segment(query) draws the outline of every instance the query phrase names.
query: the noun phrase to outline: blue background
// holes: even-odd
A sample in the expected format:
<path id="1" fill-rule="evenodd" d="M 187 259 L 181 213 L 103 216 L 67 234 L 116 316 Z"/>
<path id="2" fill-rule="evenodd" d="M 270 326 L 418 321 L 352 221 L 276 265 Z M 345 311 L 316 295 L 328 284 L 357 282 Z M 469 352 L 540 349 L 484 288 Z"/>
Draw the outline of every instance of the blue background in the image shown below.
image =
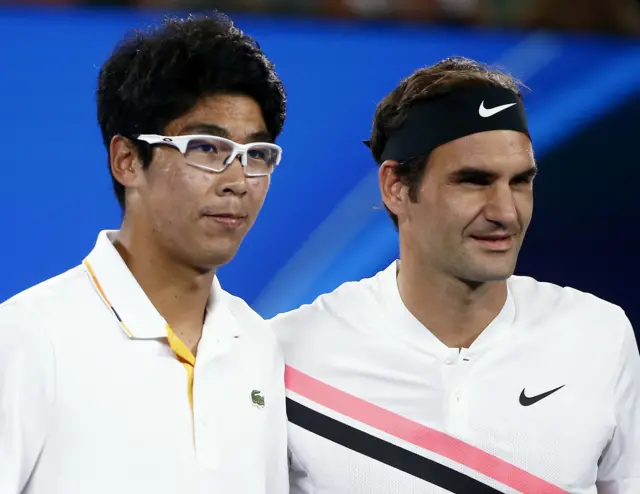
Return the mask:
<path id="1" fill-rule="evenodd" d="M 405 76 L 418 68 L 454 54 L 505 67 L 532 88 L 526 99 L 532 134 L 541 172 L 537 188 L 536 211 L 529 239 L 525 243 L 519 273 L 587 290 L 624 306 L 637 327 L 640 323 L 637 252 L 639 219 L 637 142 L 640 135 L 640 46 L 637 42 L 589 37 L 565 37 L 549 33 L 496 32 L 353 23 L 238 16 L 235 22 L 256 38 L 277 67 L 289 96 L 288 119 L 280 143 L 285 151 L 261 216 L 234 261 L 219 271 L 224 288 L 244 298 L 266 317 L 291 309 L 348 280 L 370 276 L 397 256 L 397 236 L 379 201 L 375 167 L 361 140 L 368 136 L 375 104 Z M 95 117 L 94 93 L 98 69 L 125 31 L 157 20 L 158 16 L 120 11 L 38 10 L 0 10 L 0 92 L 3 96 L 0 124 L 3 187 L 0 197 L 0 300 L 79 263 L 92 247 L 99 230 L 119 226 L 120 212 L 112 193 L 106 158 Z"/>

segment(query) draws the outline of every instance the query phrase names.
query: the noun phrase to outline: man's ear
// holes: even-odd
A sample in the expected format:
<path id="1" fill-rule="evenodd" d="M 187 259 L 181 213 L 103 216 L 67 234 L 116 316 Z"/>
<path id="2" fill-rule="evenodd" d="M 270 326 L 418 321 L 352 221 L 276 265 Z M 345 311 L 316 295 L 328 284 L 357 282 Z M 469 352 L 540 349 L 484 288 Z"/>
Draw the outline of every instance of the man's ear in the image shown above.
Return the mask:
<path id="1" fill-rule="evenodd" d="M 129 139 L 120 135 L 116 135 L 111 139 L 109 147 L 110 167 L 112 173 L 116 180 L 126 188 L 134 188 L 141 182 L 143 169 L 136 148 L 133 142 Z"/>
<path id="2" fill-rule="evenodd" d="M 396 168 L 399 163 L 393 160 L 387 160 L 380 165 L 379 172 L 379 184 L 383 201 L 388 210 L 395 215 L 399 217 L 404 215 L 404 213 L 408 199 L 407 187 L 401 182 L 396 172 Z"/>

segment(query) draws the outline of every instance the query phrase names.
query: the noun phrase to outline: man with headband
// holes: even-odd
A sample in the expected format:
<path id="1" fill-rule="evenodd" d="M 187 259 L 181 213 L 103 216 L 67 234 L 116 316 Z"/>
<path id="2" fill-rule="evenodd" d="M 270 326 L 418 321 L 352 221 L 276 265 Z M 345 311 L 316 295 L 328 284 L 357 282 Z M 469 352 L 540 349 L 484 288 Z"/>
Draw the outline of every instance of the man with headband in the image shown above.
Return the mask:
<path id="1" fill-rule="evenodd" d="M 454 58 L 420 70 L 401 82 L 378 106 L 368 144 L 378 165 L 382 199 L 399 232 L 400 259 L 370 279 L 347 283 L 309 305 L 271 320 L 284 349 L 287 366 L 289 436 L 292 492 L 320 494 L 425 494 L 429 493 L 640 494 L 640 357 L 630 322 L 620 308 L 585 293 L 513 275 L 517 256 L 532 215 L 535 163 L 522 98 L 515 79 L 466 59 Z"/>

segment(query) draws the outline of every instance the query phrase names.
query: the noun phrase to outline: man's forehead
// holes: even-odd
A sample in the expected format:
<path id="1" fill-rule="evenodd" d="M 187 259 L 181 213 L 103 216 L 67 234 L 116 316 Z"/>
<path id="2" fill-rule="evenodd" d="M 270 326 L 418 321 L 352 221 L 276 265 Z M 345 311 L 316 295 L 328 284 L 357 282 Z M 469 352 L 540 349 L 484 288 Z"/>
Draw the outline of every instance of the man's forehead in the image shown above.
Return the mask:
<path id="1" fill-rule="evenodd" d="M 531 150 L 531 141 L 525 134 L 510 130 L 492 130 L 494 131 L 481 132 L 462 137 L 442 146 L 444 148 L 448 148 L 459 153 L 469 153 L 486 154 L 506 152 L 525 152 Z"/>
<path id="2" fill-rule="evenodd" d="M 168 127 L 177 134 L 196 133 L 218 135 L 222 137 L 237 136 L 247 136 L 266 131 L 266 126 L 261 109 L 257 102 L 248 96 L 219 94 L 203 98 L 189 111 L 172 122 Z"/>
<path id="3" fill-rule="evenodd" d="M 533 152 L 530 140 L 526 135 L 512 131 L 491 131 L 470 135 L 450 142 L 434 150 L 433 154 L 434 162 L 442 162 L 448 168 L 454 166 L 489 166 L 506 162 L 531 166 L 534 162 Z"/>

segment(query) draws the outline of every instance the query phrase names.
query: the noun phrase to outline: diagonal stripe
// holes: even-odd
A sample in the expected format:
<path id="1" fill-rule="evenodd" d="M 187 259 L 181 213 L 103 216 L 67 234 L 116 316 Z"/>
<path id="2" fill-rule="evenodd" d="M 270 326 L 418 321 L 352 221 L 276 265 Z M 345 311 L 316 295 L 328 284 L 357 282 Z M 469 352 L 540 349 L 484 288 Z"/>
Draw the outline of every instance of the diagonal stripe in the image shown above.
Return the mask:
<path id="1" fill-rule="evenodd" d="M 429 459 L 329 417 L 307 407 L 287 397 L 287 414 L 290 422 L 306 430 L 342 446 L 428 482 L 456 494 L 502 494 L 498 490 L 435 461 Z"/>
<path id="2" fill-rule="evenodd" d="M 83 263 L 89 275 L 91 280 L 99 295 L 103 301 L 109 308 L 115 316 L 119 323 L 122 328 L 129 337 L 132 338 L 134 337 L 116 310 L 107 297 L 104 291 L 97 278 L 93 269 L 86 258 Z"/>
<path id="3" fill-rule="evenodd" d="M 303 373 L 287 365 L 285 377 L 287 389 L 327 408 L 414 445 L 449 459 L 491 478 L 524 494 L 568 494 L 566 491 L 520 468 L 467 443 L 342 391 Z"/>

